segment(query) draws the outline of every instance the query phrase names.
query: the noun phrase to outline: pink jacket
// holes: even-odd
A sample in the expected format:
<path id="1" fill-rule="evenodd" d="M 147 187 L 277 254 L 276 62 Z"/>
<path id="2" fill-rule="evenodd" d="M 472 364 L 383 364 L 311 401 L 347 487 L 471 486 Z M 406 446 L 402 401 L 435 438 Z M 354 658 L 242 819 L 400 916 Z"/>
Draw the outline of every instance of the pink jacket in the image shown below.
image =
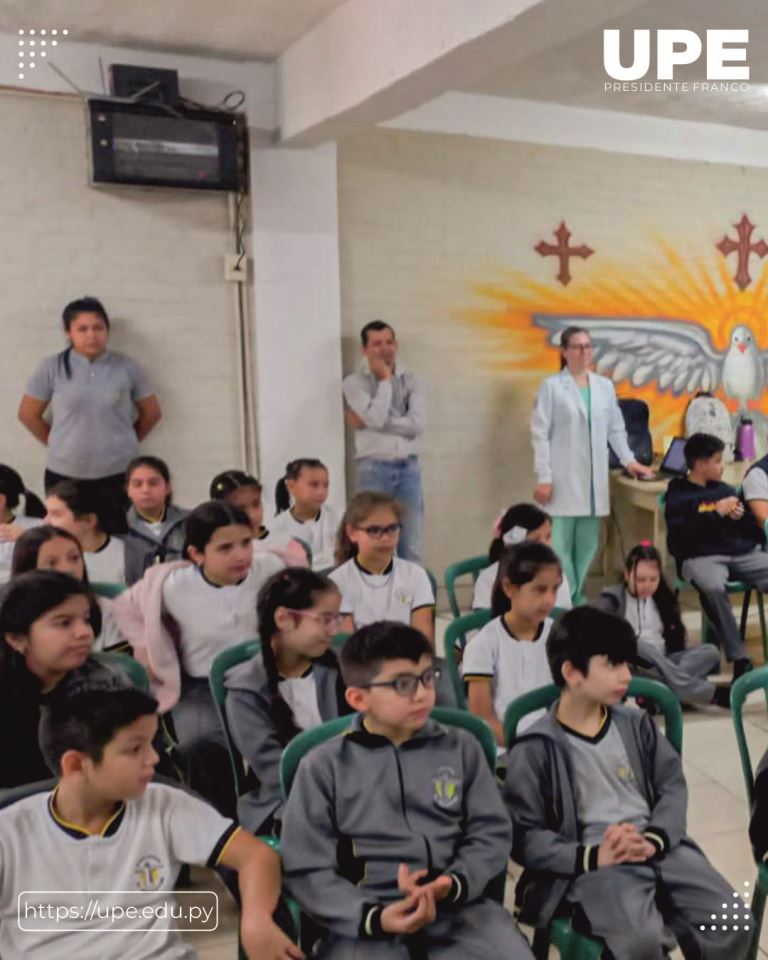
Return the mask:
<path id="1" fill-rule="evenodd" d="M 114 616 L 121 634 L 132 645 L 136 659 L 144 666 L 148 673 L 153 696 L 158 700 L 160 713 L 165 713 L 178 702 L 181 691 L 181 669 L 179 655 L 180 638 L 177 625 L 163 610 L 163 584 L 172 571 L 191 565 L 189 561 L 174 561 L 148 567 L 141 579 L 128 590 L 119 595 L 114 604 Z"/>

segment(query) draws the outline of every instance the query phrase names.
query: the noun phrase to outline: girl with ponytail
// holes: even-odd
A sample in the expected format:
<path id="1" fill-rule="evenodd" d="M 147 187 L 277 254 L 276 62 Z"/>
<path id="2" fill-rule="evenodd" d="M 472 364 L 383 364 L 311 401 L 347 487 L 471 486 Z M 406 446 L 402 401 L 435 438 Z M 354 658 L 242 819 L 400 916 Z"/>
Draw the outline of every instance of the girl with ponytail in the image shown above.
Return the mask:
<path id="1" fill-rule="evenodd" d="M 336 510 L 326 504 L 329 486 L 328 470 L 319 459 L 301 458 L 287 463 L 285 475 L 278 481 L 275 492 L 276 517 L 271 528 L 276 534 L 306 542 L 311 550 L 313 570 L 327 570 L 334 566 L 335 537 L 339 525 L 340 517 Z"/>
<path id="2" fill-rule="evenodd" d="M 41 524 L 46 511 L 44 505 L 34 494 L 27 491 L 20 475 L 9 466 L 0 463 L 0 583 L 6 582 L 10 576 L 13 552 L 15 542 L 25 530 Z"/>
<path id="3" fill-rule="evenodd" d="M 232 669 L 226 676 L 226 714 L 232 737 L 248 765 L 248 790 L 238 800 L 238 819 L 244 827 L 258 833 L 274 830 L 282 809 L 279 769 L 282 750 L 297 733 L 350 711 L 344 697 L 344 687 L 330 641 L 339 629 L 341 596 L 335 584 L 324 576 L 306 569 L 290 568 L 275 574 L 264 585 L 258 597 L 257 610 L 260 650 L 256 656 Z"/>

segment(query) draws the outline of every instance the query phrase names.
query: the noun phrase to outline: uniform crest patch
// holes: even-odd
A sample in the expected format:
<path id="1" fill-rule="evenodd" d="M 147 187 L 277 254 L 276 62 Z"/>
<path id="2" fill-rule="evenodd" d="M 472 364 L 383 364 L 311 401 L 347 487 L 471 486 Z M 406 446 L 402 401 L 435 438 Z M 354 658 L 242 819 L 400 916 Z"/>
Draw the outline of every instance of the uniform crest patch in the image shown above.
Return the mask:
<path id="1" fill-rule="evenodd" d="M 144 856 L 138 861 L 134 870 L 134 875 L 136 883 L 138 889 L 144 891 L 151 891 L 160 889 L 165 880 L 165 871 L 163 862 L 157 857 L 151 854 Z"/>
<path id="2" fill-rule="evenodd" d="M 442 809 L 451 809 L 458 805 L 461 795 L 460 782 L 454 769 L 450 767 L 441 767 L 433 778 L 433 799 L 435 804 Z"/>

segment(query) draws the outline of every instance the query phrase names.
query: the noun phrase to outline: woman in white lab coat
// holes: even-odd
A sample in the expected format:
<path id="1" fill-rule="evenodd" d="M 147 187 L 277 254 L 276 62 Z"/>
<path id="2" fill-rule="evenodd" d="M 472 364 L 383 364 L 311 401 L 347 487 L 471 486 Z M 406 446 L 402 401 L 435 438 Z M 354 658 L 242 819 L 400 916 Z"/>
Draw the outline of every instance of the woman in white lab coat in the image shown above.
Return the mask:
<path id="1" fill-rule="evenodd" d="M 553 548 L 558 555 L 573 592 L 574 604 L 584 600 L 582 589 L 599 544 L 600 518 L 610 513 L 608 451 L 609 443 L 626 470 L 634 476 L 652 475 L 652 471 L 637 462 L 629 446 L 624 422 L 611 381 L 590 371 L 592 360 L 592 346 L 589 333 L 581 328 L 570 327 L 561 334 L 562 372 L 546 379 L 539 389 L 531 421 L 535 473 L 538 479 L 533 499 L 546 506 L 553 517 Z"/>

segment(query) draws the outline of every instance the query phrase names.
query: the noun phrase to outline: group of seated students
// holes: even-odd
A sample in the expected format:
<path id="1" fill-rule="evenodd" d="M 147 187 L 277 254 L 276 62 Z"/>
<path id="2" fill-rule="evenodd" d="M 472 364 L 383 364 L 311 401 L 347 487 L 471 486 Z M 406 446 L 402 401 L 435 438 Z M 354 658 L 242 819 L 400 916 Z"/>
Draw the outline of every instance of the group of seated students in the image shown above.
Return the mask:
<path id="1" fill-rule="evenodd" d="M 259 481 L 235 469 L 213 478 L 209 501 L 187 513 L 171 505 L 170 473 L 161 459 L 140 457 L 126 471 L 127 517 L 121 538 L 115 506 L 88 486 L 65 480 L 48 491 L 45 516 L 35 523 L 15 511 L 35 503 L 13 470 L 0 467 L 0 530 L 11 545 L 8 582 L 0 594 L 0 956 L 111 955 L 189 957 L 189 947 L 157 917 L 144 933 L 97 935 L 99 917 L 34 933 L 17 923 L 18 894 L 26 890 L 144 890 L 150 905 L 163 903 L 184 862 L 238 872 L 242 947 L 251 960 L 302 957 L 276 920 L 283 885 L 318 931 L 315 956 L 348 959 L 533 957 L 513 917 L 485 891 L 512 858 L 525 869 L 516 889 L 517 919 L 540 929 L 567 912 L 577 930 L 602 939 L 614 960 L 658 960 L 676 939 L 686 957 L 738 959 L 748 950 L 750 922 L 711 924 L 734 891 L 685 832 L 687 793 L 681 763 L 647 711 L 623 705 L 633 671 L 661 678 L 686 703 L 728 705 L 728 693 L 706 679 L 720 664 L 715 646 L 686 647 L 684 625 L 655 547 L 643 544 L 630 551 L 622 584 L 603 591 L 596 605 L 571 608 L 546 513 L 527 503 L 510 507 L 495 525 L 488 570 L 478 577 L 473 606 L 491 611 L 491 620 L 468 642 L 461 661 L 469 709 L 490 724 L 499 748 L 498 780 L 473 734 L 430 718 L 434 704 L 456 706 L 453 689 L 434 651 L 434 592 L 426 570 L 396 555 L 403 508 L 387 494 L 368 492 L 353 496 L 340 522 L 327 505 L 328 472 L 318 460 L 293 461 L 279 485 L 277 521 L 265 529 Z M 768 570 L 762 530 L 732 489 L 721 483 L 722 443 L 697 434 L 686 444 L 689 478 L 669 484 L 666 507 L 670 546 L 682 573 L 697 590 L 736 674 L 750 667 L 735 621 L 736 643 L 719 592 L 734 574 L 761 589 Z M 224 651 L 258 638 L 259 642 L 225 677 L 228 732 L 246 764 L 245 786 L 237 797 L 226 741 L 209 686 L 212 662 Z M 305 756 L 286 800 L 280 785 L 281 752 L 299 732 L 349 713 L 350 728 Z M 503 734 L 503 713 L 518 696 L 554 681 L 561 693 L 553 708 L 526 717 L 509 749 Z M 147 670 L 152 694 L 135 689 L 111 650 L 130 651 Z M 756 812 L 751 834 L 760 858 L 768 848 L 764 809 Z M 132 584 L 112 601 L 94 594 L 88 582 Z M 57 783 L 19 800 L 12 790 L 52 779 Z M 280 835 L 282 860 L 253 834 Z M 158 776 L 158 771 L 196 791 L 200 798 Z M 768 794 L 767 778 L 758 781 L 757 798 Z"/>

